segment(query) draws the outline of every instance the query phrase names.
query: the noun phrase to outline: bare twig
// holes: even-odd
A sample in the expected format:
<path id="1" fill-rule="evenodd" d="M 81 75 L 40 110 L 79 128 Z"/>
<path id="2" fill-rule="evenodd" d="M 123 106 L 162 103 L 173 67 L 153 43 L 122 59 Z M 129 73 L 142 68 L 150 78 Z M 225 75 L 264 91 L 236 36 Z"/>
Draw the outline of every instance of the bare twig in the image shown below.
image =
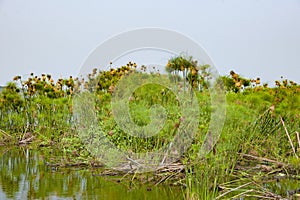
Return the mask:
<path id="1" fill-rule="evenodd" d="M 176 173 L 174 174 L 172 174 L 162 177 L 161 180 L 160 180 L 153 186 L 157 186 L 161 183 L 171 178 L 171 177 L 176 175 Z"/>
<path id="2" fill-rule="evenodd" d="M 277 164 L 279 166 L 287 166 L 287 164 L 277 161 L 262 157 L 259 157 L 248 154 L 241 153 L 237 153 L 240 155 L 244 157 L 246 157 L 260 161 L 272 163 Z"/>
<path id="3" fill-rule="evenodd" d="M 241 185 L 226 192 L 222 194 L 215 198 L 215 199 L 219 199 L 223 197 L 229 193 L 235 191 L 248 185 L 252 183 L 253 182 L 248 182 L 248 183 Z"/>
<path id="4" fill-rule="evenodd" d="M 131 157 L 126 156 L 126 159 L 138 166 L 141 166 L 141 164 L 137 162 L 137 161 L 130 158 Z"/>
<path id="5" fill-rule="evenodd" d="M 35 137 L 36 136 L 32 136 L 30 137 L 25 139 L 18 142 L 20 144 L 27 144 L 32 142 Z"/>
<path id="6" fill-rule="evenodd" d="M 293 152 L 294 153 L 296 158 L 298 159 L 298 157 L 295 150 L 294 146 L 291 139 L 287 129 L 283 120 L 281 116 L 280 118 L 281 122 L 285 130 L 287 136 L 289 140 L 289 142 L 292 148 Z"/>
<path id="7" fill-rule="evenodd" d="M 300 147 L 300 141 L 299 132 L 297 130 L 296 133 L 298 144 L 299 149 Z"/>
<path id="8" fill-rule="evenodd" d="M 240 197 L 246 194 L 254 191 L 253 189 L 249 189 L 251 190 L 247 190 L 243 192 L 232 197 L 230 198 L 233 199 L 237 199 L 235 198 Z"/>
<path id="9" fill-rule="evenodd" d="M 0 129 L 0 132 L 6 137 L 12 138 L 12 136 L 7 133 L 3 130 Z"/>
<path id="10" fill-rule="evenodd" d="M 167 150 L 160 164 L 161 165 L 163 165 L 166 159 L 169 154 L 169 150 L 168 152 Z M 170 142 L 169 147 L 170 150 L 172 146 L 172 142 Z"/>
<path id="11" fill-rule="evenodd" d="M 271 197 L 274 199 L 283 199 L 281 196 L 271 192 L 264 187 L 260 185 L 257 183 L 254 182 L 252 183 L 263 190 L 262 193 L 262 194 L 266 196 Z"/>
<path id="12" fill-rule="evenodd" d="M 278 198 L 273 197 L 269 197 L 257 195 L 249 195 L 245 194 L 245 197 L 253 197 L 257 199 L 266 199 L 277 200 Z"/>

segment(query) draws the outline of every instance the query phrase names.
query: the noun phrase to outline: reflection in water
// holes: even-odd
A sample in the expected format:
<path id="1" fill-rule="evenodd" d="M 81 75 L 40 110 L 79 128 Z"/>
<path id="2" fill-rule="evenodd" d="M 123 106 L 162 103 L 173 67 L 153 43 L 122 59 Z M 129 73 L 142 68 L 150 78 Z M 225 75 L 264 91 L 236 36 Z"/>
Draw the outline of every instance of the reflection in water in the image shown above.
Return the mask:
<path id="1" fill-rule="evenodd" d="M 110 179 L 98 176 L 93 176 L 91 172 L 86 169 L 79 168 L 75 169 L 58 169 L 45 165 L 44 160 L 44 156 L 33 150 L 23 148 L 10 150 L 0 148 L 0 199 L 182 199 L 180 188 L 175 188 L 163 186 L 155 187 L 150 191 L 148 191 L 146 186 L 137 188 L 139 189 L 128 190 L 128 187 Z"/>
<path id="2" fill-rule="evenodd" d="M 101 169 L 67 168 L 57 168 L 48 166 L 45 164 L 44 155 L 50 155 L 53 157 L 59 158 L 57 151 L 50 149 L 42 153 L 32 150 L 24 148 L 14 149 L 0 148 L 0 199 L 89 199 L 111 199 L 115 200 L 120 199 L 183 199 L 183 194 L 181 188 L 160 185 L 157 187 L 152 187 L 150 191 L 147 186 L 136 187 L 130 190 L 130 186 L 123 181 L 120 183 L 116 181 L 121 177 L 103 177 L 92 175 L 101 173 Z M 300 181 L 296 179 L 281 179 L 275 178 L 264 184 L 264 187 L 270 191 L 285 196 L 291 196 L 300 189 Z M 239 182 L 237 185 L 233 187 L 239 187 Z"/>

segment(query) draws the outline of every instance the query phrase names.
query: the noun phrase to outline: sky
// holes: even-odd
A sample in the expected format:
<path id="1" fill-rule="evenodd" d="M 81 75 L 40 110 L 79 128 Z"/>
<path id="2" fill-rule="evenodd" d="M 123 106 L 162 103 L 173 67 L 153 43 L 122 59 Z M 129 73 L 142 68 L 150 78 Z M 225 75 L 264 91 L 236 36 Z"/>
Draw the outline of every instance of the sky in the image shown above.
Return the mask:
<path id="1" fill-rule="evenodd" d="M 108 1 L 96 0 L 53 0 L 49 1 L 29 0 L 0 0 L 0 85 L 4 85 L 16 75 L 27 76 L 32 72 L 38 75 L 45 73 L 51 74 L 55 77 L 66 77 L 78 75 L 81 66 L 92 50 L 112 36 L 129 30 L 146 27 L 152 27 L 163 28 L 176 31 L 191 38 L 203 47 L 214 62 L 220 74 L 228 76 L 230 69 L 248 78 L 260 77 L 263 83 L 271 83 L 282 76 L 300 84 L 300 0 L 189 0 L 185 1 L 171 0 L 160 1 L 156 0 L 148 1 L 132 0 L 122 1 L 112 0 Z"/>

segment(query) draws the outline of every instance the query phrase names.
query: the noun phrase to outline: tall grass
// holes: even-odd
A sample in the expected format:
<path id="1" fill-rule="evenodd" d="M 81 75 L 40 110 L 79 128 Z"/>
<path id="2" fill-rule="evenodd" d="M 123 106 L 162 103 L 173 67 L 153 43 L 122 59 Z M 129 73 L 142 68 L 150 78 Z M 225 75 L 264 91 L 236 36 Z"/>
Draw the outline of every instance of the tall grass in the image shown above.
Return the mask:
<path id="1" fill-rule="evenodd" d="M 260 158 L 286 164 L 287 169 L 299 170 L 300 163 L 292 151 L 291 144 L 286 135 L 286 131 L 280 122 L 280 117 L 284 120 L 286 128 L 289 133 L 294 146 L 298 147 L 298 138 L 296 133 L 300 130 L 299 110 L 300 100 L 300 87 L 293 82 L 289 85 L 287 81 L 277 82 L 275 88 L 260 86 L 260 82 L 256 79 L 251 87 L 250 81 L 240 77 L 232 72 L 232 78 L 223 77 L 227 90 L 227 117 L 218 143 L 213 147 L 212 151 L 203 157 L 199 156 L 199 151 L 207 133 L 212 110 L 209 93 L 207 89 L 209 85 L 209 74 L 208 67 L 197 68 L 191 59 L 187 65 L 182 57 L 178 59 L 170 60 L 168 68 L 176 83 L 182 82 L 182 74 L 186 84 L 190 84 L 194 88 L 199 105 L 199 127 L 191 145 L 178 161 L 185 165 L 184 180 L 186 199 L 211 199 L 219 196 L 228 197 L 232 194 L 238 194 L 230 191 L 223 184 L 237 180 L 243 180 L 241 176 L 237 175 L 238 170 L 242 171 L 245 164 L 244 156 L 249 154 L 253 158 Z M 22 140 L 26 132 L 32 132 L 37 138 L 33 143 L 38 146 L 51 145 L 62 149 L 66 158 L 75 157 L 88 160 L 92 157 L 86 150 L 75 129 L 72 100 L 74 99 L 74 93 L 84 90 L 93 92 L 96 98 L 94 111 L 97 115 L 98 123 L 102 126 L 104 135 L 119 148 L 134 152 L 145 152 L 155 150 L 169 144 L 176 133 L 181 119 L 180 105 L 176 96 L 166 88 L 159 85 L 146 85 L 136 90 L 129 100 L 129 105 L 131 117 L 134 123 L 140 126 L 146 126 L 150 121 L 150 107 L 159 104 L 167 110 L 167 121 L 158 134 L 152 137 L 144 138 L 135 137 L 127 134 L 118 126 L 112 114 L 111 102 L 114 86 L 121 77 L 136 70 L 136 65 L 129 64 L 120 68 L 99 72 L 95 70 L 84 80 L 71 77 L 54 82 L 50 75 L 43 75 L 39 77 L 33 75 L 25 81 L 18 76 L 0 93 L 0 136 L 2 142 Z M 251 180 L 260 172 L 255 172 L 251 174 L 247 172 Z M 299 156 L 300 149 L 296 148 L 295 153 Z M 185 84 L 182 89 L 187 93 L 186 88 Z"/>

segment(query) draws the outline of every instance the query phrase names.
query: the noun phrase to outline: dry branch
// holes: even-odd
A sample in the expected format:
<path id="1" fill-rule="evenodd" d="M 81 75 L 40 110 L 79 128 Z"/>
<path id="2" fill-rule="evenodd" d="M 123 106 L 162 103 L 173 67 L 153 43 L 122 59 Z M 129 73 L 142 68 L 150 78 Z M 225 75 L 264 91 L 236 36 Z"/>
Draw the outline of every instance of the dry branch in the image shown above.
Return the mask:
<path id="1" fill-rule="evenodd" d="M 289 140 L 289 142 L 292 148 L 294 154 L 297 159 L 298 159 L 298 157 L 296 153 L 295 149 L 290 136 L 284 122 L 281 116 L 280 118 L 281 122 L 285 130 L 287 136 Z"/>
<path id="2" fill-rule="evenodd" d="M 300 148 L 300 141 L 299 132 L 296 131 L 296 133 L 298 144 L 299 150 Z"/>
<path id="3" fill-rule="evenodd" d="M 267 158 L 254 156 L 249 154 L 240 153 L 238 154 L 244 157 L 246 157 L 256 160 L 263 162 L 266 162 L 273 163 L 279 166 L 287 166 L 287 164 L 277 161 L 273 160 Z"/>

